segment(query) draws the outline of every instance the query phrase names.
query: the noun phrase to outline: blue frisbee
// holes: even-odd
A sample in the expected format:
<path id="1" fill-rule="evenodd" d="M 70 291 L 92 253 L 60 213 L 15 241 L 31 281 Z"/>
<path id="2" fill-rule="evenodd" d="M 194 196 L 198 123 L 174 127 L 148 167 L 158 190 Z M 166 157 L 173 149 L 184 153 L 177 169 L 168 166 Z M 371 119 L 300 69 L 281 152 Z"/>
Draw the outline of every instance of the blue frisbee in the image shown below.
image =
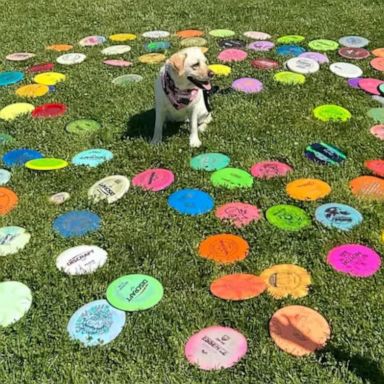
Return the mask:
<path id="1" fill-rule="evenodd" d="M 15 71 L 10 71 L 8 72 L 0 72 L 0 86 L 6 86 L 17 83 L 24 79 L 24 75 L 23 72 Z"/>
<path id="2" fill-rule="evenodd" d="M 204 214 L 212 210 L 214 206 L 214 201 L 212 197 L 207 193 L 197 189 L 182 189 L 171 194 L 168 198 L 168 202 L 170 206 L 181 214 L 190 215 L 194 216 Z"/>
<path id="3" fill-rule="evenodd" d="M 350 230 L 361 223 L 363 219 L 361 213 L 352 207 L 344 204 L 334 203 L 328 203 L 317 207 L 315 214 L 315 219 L 325 226 L 329 228 L 334 228 L 345 231 L 349 231 Z"/>
<path id="4" fill-rule="evenodd" d="M 276 52 L 278 55 L 287 56 L 298 56 L 306 51 L 305 50 L 303 47 L 302 47 L 295 45 L 281 45 L 276 48 Z"/>
<path id="5" fill-rule="evenodd" d="M 113 157 L 113 153 L 105 149 L 90 149 L 81 152 L 75 155 L 71 161 L 73 165 L 80 166 L 96 167 L 103 163 L 112 159 Z"/>
<path id="6" fill-rule="evenodd" d="M 10 167 L 18 166 L 22 166 L 27 162 L 31 160 L 42 158 L 44 157 L 40 152 L 35 150 L 23 148 L 24 149 L 18 149 L 12 150 L 8 152 L 3 155 L 2 160 L 5 166 Z"/>
<path id="7" fill-rule="evenodd" d="M 77 211 L 71 211 L 61 215 L 56 218 L 53 223 L 53 227 L 55 231 L 59 233 L 62 237 L 66 238 L 79 237 L 83 236 L 91 232 L 98 230 L 101 224 L 101 220 L 99 216 L 91 211 L 85 210 L 79 210 Z"/>
<path id="8" fill-rule="evenodd" d="M 144 45 L 145 50 L 148 52 L 152 53 L 157 52 L 161 52 L 166 50 L 170 48 L 170 43 L 167 41 L 153 41 L 155 42 L 150 42 Z"/>
<path id="9" fill-rule="evenodd" d="M 106 300 L 96 300 L 81 307 L 73 314 L 68 323 L 67 330 L 71 338 L 79 341 L 86 346 L 94 346 L 107 344 L 116 338 L 120 333 L 125 325 L 126 317 L 125 312 L 115 308 L 109 304 Z"/>

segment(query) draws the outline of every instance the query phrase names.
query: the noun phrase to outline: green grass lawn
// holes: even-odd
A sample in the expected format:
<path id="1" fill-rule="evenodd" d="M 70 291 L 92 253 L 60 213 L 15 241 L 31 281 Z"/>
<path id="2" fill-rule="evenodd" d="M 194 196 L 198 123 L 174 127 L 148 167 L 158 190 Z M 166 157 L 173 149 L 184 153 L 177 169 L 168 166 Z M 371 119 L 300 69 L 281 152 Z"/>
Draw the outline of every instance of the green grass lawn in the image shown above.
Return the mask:
<path id="1" fill-rule="evenodd" d="M 143 39 L 139 37 L 125 57 L 136 62 L 130 69 L 113 69 L 104 65 L 100 47 L 74 49 L 87 54 L 87 60 L 79 65 L 55 68 L 69 77 L 55 92 L 31 102 L 37 105 L 46 102 L 65 102 L 69 110 L 62 118 L 41 120 L 23 117 L 11 122 L 0 121 L 0 131 L 14 135 L 15 142 L 1 148 L 2 154 L 11 149 L 26 147 L 38 149 L 47 156 L 70 160 L 77 152 L 90 148 L 105 148 L 113 151 L 114 159 L 95 169 L 72 166 L 58 172 L 36 173 L 21 167 L 13 170 L 9 187 L 19 195 L 20 203 L 16 209 L 0 220 L 1 226 L 14 225 L 26 228 L 32 235 L 31 241 L 20 253 L 0 258 L 0 279 L 21 281 L 32 289 L 33 306 L 20 321 L 0 331 L 0 383 L 135 383 L 139 384 L 342 383 L 384 383 L 383 271 L 368 279 L 357 279 L 335 272 L 325 262 L 327 251 L 345 242 L 366 244 L 384 255 L 384 245 L 379 241 L 384 224 L 384 204 L 354 199 L 348 187 L 348 181 L 364 173 L 363 161 L 383 156 L 383 143 L 368 133 L 373 122 L 366 114 L 369 108 L 381 106 L 362 92 L 353 90 L 324 67 L 301 86 L 282 86 L 273 81 L 273 73 L 253 70 L 248 60 L 232 65 L 231 77 L 217 79 L 215 83 L 225 88 L 234 78 L 250 75 L 264 82 L 265 92 L 252 96 L 237 94 L 214 96 L 214 121 L 202 137 L 203 147 L 198 150 L 189 149 L 187 127 L 179 131 L 168 130 L 164 143 L 156 148 L 148 144 L 154 122 L 149 118 L 137 118 L 154 107 L 153 81 L 160 67 L 138 64 L 137 57 L 144 52 Z M 2 3 L 0 24 L 1 70 L 23 69 L 30 64 L 54 60 L 60 54 L 45 50 L 45 46 L 55 43 L 76 43 L 86 35 L 128 32 L 139 34 L 152 29 L 176 30 L 194 27 L 207 31 L 216 28 L 231 28 L 241 37 L 244 31 L 259 30 L 275 35 L 303 34 L 307 42 L 315 38 L 339 39 L 343 35 L 359 34 L 371 40 L 370 48 L 383 47 L 382 0 L 298 1 L 202 1 L 132 1 L 16 0 Z M 338 202 L 352 205 L 364 215 L 363 224 L 346 234 L 326 229 L 313 221 L 311 228 L 295 233 L 284 232 L 272 226 L 264 219 L 241 230 L 219 222 L 213 212 L 199 217 L 183 217 L 167 206 L 167 195 L 180 188 L 200 188 L 214 195 L 216 206 L 237 200 L 255 204 L 264 212 L 275 204 L 294 204 L 303 208 L 313 218 L 316 207 L 325 202 Z M 161 280 L 165 290 L 164 299 L 149 311 L 127 313 L 127 324 L 117 339 L 103 347 L 85 348 L 69 339 L 66 326 L 73 312 L 88 302 L 104 298 L 107 285 L 121 275 L 144 272 Z M 293 263 L 310 270 L 313 282 L 309 295 L 300 299 L 275 300 L 267 294 L 245 302 L 224 302 L 209 293 L 210 281 L 226 273 L 243 272 L 258 274 L 266 268 L 279 263 Z M 316 309 L 328 319 L 332 329 L 332 336 L 325 351 L 305 358 L 295 358 L 278 349 L 269 336 L 268 321 L 277 309 L 293 303 Z M 215 372 L 204 372 L 190 365 L 183 356 L 184 344 L 190 335 L 202 328 L 216 324 L 237 328 L 247 337 L 249 352 L 234 368 Z M 193 171 L 188 164 L 192 156 L 204 152 L 221 152 L 230 156 L 232 166 L 248 170 L 255 162 L 268 159 L 284 159 L 296 169 L 287 179 L 255 181 L 252 189 L 231 191 L 214 188 L 210 182 L 210 174 Z M 87 202 L 87 190 L 94 182 L 108 175 L 121 174 L 130 178 L 144 169 L 157 166 L 168 168 L 176 173 L 176 182 L 165 192 L 149 193 L 133 188 L 119 201 L 113 204 Z M 202 239 L 209 235 L 225 232 L 241 235 L 250 243 L 250 253 L 246 260 L 229 266 L 216 265 L 198 256 L 197 249 Z M 55 259 L 64 249 L 81 244 L 95 244 L 109 251 L 108 263 L 92 275 L 70 277 L 56 270 Z M 81 239 L 63 239 L 52 230 L 52 220 L 68 210 L 89 208 L 103 219 L 102 229 Z M 285 193 L 286 182 L 303 177 L 317 177 L 332 185 L 332 193 L 320 202 L 299 203 L 292 200 Z M 341 167 L 323 167 L 307 161 L 303 154 L 306 145 L 321 140 L 336 145 L 347 153 L 348 159 Z M 312 118 L 312 108 L 325 103 L 335 103 L 349 109 L 354 117 L 347 123 L 323 123 Z M 64 130 L 66 123 L 78 118 L 93 118 L 102 123 L 104 129 L 90 137 L 71 135 Z M 145 80 L 129 88 L 115 87 L 110 80 L 123 73 L 138 73 Z M 13 64 L 5 60 L 5 55 L 19 51 L 36 52 L 36 57 L 27 63 Z M 22 100 L 13 93 L 18 85 L 0 89 L 0 107 Z M 55 206 L 47 203 L 48 195 L 67 190 L 73 197 L 63 205 Z M 219 49 L 214 38 L 208 35 L 210 63 L 214 63 Z M 358 63 L 367 76 L 384 78 L 382 74 L 369 68 L 369 59 Z M 172 36 L 172 53 L 179 49 L 179 41 Z M 331 61 L 344 61 L 335 53 L 330 53 Z M 28 75 L 23 85 L 33 81 Z M 251 52 L 249 58 L 261 56 Z"/>

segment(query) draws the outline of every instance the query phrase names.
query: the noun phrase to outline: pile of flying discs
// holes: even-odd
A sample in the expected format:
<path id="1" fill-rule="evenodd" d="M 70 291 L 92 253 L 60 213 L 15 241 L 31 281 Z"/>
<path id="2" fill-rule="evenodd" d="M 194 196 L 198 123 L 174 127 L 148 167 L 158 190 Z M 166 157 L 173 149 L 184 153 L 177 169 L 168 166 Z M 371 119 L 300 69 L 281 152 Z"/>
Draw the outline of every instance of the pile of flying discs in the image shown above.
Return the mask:
<path id="1" fill-rule="evenodd" d="M 144 32 L 140 37 L 131 33 L 117 33 L 108 37 L 97 35 L 84 37 L 76 45 L 61 43 L 47 45 L 46 50 L 58 52 L 55 64 L 38 59 L 42 54 L 23 52 L 11 53 L 5 57 L 8 62 L 28 62 L 25 70 L 0 71 L 0 87 L 12 87 L 17 102 L 0 108 L 0 119 L 7 122 L 27 115 L 42 119 L 61 118 L 69 107 L 60 103 L 41 103 L 37 106 L 19 99 L 37 99 L 66 86 L 66 66 L 87 65 L 87 49 L 100 49 L 100 64 L 125 71 L 111 81 L 117 86 L 135 86 L 144 78 L 131 70 L 164 63 L 171 48 L 198 47 L 207 52 L 208 39 L 214 39 L 220 51 L 210 68 L 217 76 L 230 77 L 233 64 L 247 60 L 254 73 L 270 71 L 272 80 L 284 86 L 305 86 L 306 79 L 323 68 L 344 79 L 347 86 L 363 91 L 384 103 L 384 80 L 364 75 L 358 63 L 368 59 L 373 71 L 381 75 L 384 71 L 384 48 L 367 49 L 370 40 L 359 36 L 344 36 L 337 40 L 315 39 L 308 41 L 302 35 L 288 35 L 274 38 L 266 32 L 248 31 L 238 38 L 233 30 L 217 29 L 209 31 L 208 36 L 201 30 L 187 29 L 172 34 L 162 30 Z M 264 215 L 261 208 L 244 201 L 230 201 L 215 208 L 215 198 L 201 189 L 178 189 L 166 196 L 169 207 L 177 214 L 189 216 L 205 215 L 213 211 L 217 219 L 237 228 L 256 225 L 264 216 L 269 224 L 284 233 L 304 231 L 313 225 L 313 219 L 328 230 L 351 231 L 363 222 L 363 215 L 357 209 L 342 202 L 320 203 L 312 215 L 305 207 L 306 202 L 316 202 L 330 196 L 334 187 L 325 180 L 297 177 L 286 184 L 285 190 L 290 202 L 266 207 Z M 81 306 L 68 321 L 67 329 L 70 337 L 87 346 L 105 345 L 117 338 L 125 325 L 126 313 L 151 309 L 161 302 L 164 292 L 163 284 L 153 276 L 137 273 L 118 277 L 108 285 L 104 297 Z M 220 300 L 239 301 L 255 299 L 266 291 L 273 299 L 300 298 L 309 294 L 312 274 L 302 266 L 291 264 L 276 264 L 256 274 L 240 273 L 223 275 L 213 279 L 207 291 Z M 4 169 L 0 169 L 0 216 L 5 216 L 18 207 L 19 195 L 6 186 L 21 166 L 33 172 L 57 172 L 70 166 L 95 168 L 113 159 L 113 152 L 102 148 L 91 148 L 73 155 L 70 160 L 46 156 L 37 149 L 15 148 L 1 155 Z M 316 310 L 298 305 L 288 305 L 270 315 L 269 328 L 271 338 L 280 349 L 294 356 L 304 356 L 324 347 L 331 336 L 331 328 L 327 320 Z M 268 183 L 270 179 L 291 177 L 297 171 L 293 165 L 273 158 L 248 164 L 248 169 L 241 169 L 231 165 L 231 159 L 223 153 L 202 153 L 190 159 L 190 167 L 197 172 L 206 173 L 215 189 L 252 189 L 256 178 L 261 183 Z M 186 341 L 184 353 L 188 361 L 204 370 L 214 370 L 232 367 L 246 355 L 248 348 L 247 338 L 237 329 L 215 325 L 197 331 Z M 176 182 L 175 174 L 168 168 L 143 169 L 130 179 L 124 175 L 105 175 L 88 187 L 87 199 L 96 206 L 101 202 L 109 204 L 122 203 L 131 187 L 165 196 L 163 191 Z M 381 256 L 366 244 L 336 244 L 323 258 L 333 271 L 354 278 L 370 278 L 381 268 Z M 208 262 L 224 265 L 242 262 L 252 249 L 245 238 L 231 233 L 216 233 L 202 239 L 195 254 Z M 56 258 L 57 269 L 68 275 L 84 275 L 94 273 L 108 262 L 108 251 L 94 245 L 80 245 L 63 250 Z M 32 292 L 25 284 L 15 281 L 0 282 L 0 326 L 7 327 L 21 319 L 32 306 Z M 90 210 L 73 210 L 58 215 L 52 222 L 53 231 L 65 239 L 82 237 L 102 227 L 102 218 Z M 356 198 L 384 202 L 384 159 L 369 159 L 363 162 L 368 174 L 350 180 L 349 188 Z M 319 141 L 302 148 L 303 157 L 320 166 L 342 166 L 348 159 L 346 151 L 333 143 Z M 31 235 L 26 229 L 18 226 L 0 227 L 0 257 L 15 254 L 28 245 Z M 353 118 L 348 108 L 330 103 L 316 106 L 311 117 L 325 123 L 344 124 Z M 63 127 L 67 135 L 93 135 L 102 128 L 102 123 L 80 116 Z M 244 77 L 231 80 L 231 89 L 247 95 L 265 91 L 267 87 L 258 78 Z M 373 108 L 367 114 L 377 123 L 369 131 L 380 140 L 384 140 L 384 108 Z M 59 191 L 46 199 L 59 207 L 72 197 L 67 191 Z M 136 59 L 131 58 L 131 45 L 140 43 L 144 52 Z M 12 137 L 6 133 L 0 133 L 0 144 L 12 143 Z M 337 53 L 341 58 L 331 63 L 328 56 Z"/>

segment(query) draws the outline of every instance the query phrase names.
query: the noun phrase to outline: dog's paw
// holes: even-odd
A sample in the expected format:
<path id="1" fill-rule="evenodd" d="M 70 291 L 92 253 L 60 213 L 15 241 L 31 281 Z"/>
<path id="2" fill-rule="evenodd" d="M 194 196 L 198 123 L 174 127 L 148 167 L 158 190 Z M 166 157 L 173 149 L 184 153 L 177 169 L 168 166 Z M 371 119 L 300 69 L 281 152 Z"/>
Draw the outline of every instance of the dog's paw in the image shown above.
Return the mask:
<path id="1" fill-rule="evenodd" d="M 207 128 L 207 124 L 205 123 L 203 123 L 199 125 L 198 128 L 199 132 L 201 132 L 201 133 L 205 131 Z"/>
<path id="2" fill-rule="evenodd" d="M 192 148 L 196 148 L 200 147 L 202 143 L 201 142 L 198 137 L 195 137 L 190 139 L 190 147 Z"/>
<path id="3" fill-rule="evenodd" d="M 161 143 L 162 141 L 162 139 L 160 138 L 153 138 L 150 142 L 151 145 L 157 145 Z"/>

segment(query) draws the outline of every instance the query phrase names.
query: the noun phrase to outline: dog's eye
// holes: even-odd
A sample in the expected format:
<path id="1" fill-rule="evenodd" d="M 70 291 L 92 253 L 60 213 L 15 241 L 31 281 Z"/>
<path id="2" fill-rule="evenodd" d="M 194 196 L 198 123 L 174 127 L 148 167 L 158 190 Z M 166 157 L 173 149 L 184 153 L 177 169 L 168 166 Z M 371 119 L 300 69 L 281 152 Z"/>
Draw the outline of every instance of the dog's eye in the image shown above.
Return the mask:
<path id="1" fill-rule="evenodd" d="M 192 69 L 196 70 L 197 69 L 199 68 L 200 64 L 199 62 L 197 63 L 193 65 L 192 64 Z"/>

